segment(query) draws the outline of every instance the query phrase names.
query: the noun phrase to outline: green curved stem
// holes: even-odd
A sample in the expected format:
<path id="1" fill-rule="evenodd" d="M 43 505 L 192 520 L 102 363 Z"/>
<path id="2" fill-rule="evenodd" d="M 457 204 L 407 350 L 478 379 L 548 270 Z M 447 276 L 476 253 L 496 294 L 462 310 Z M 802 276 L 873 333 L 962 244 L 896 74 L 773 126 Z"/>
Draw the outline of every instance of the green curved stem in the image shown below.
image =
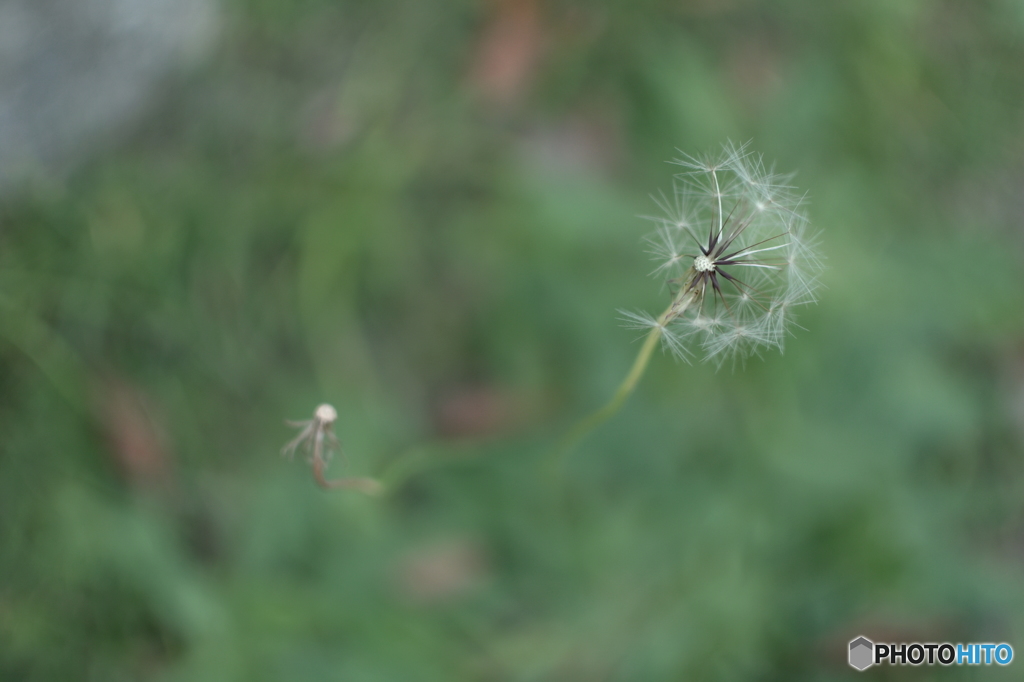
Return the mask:
<path id="1" fill-rule="evenodd" d="M 651 356 L 663 333 L 665 324 L 683 313 L 693 300 L 689 291 L 683 291 L 659 317 L 656 324 L 648 334 L 630 370 L 607 404 L 579 421 L 562 437 L 548 459 L 553 478 L 559 477 L 564 461 L 568 455 L 586 436 L 619 411 L 636 387 L 645 372 Z"/>
<path id="2" fill-rule="evenodd" d="M 396 457 L 376 479 L 380 485 L 380 494 L 389 495 L 402 487 L 408 480 L 432 469 L 451 464 L 473 461 L 473 452 L 483 444 L 473 438 L 458 443 L 450 442 L 426 443 L 409 448 Z M 443 447 L 447 454 L 441 457 L 431 456 L 431 451 Z"/>
<path id="3" fill-rule="evenodd" d="M 651 357 L 668 323 L 683 314 L 696 297 L 692 289 L 684 286 L 667 309 L 661 314 L 646 337 L 629 371 L 607 404 L 579 421 L 561 438 L 546 460 L 552 479 L 557 481 L 566 458 L 585 437 L 618 412 L 635 389 L 645 372 Z M 323 475 L 324 464 L 318 450 L 313 454 L 314 475 L 318 484 L 325 489 L 336 488 L 355 489 L 372 496 L 387 496 L 399 488 L 409 479 L 431 468 L 461 460 L 461 456 L 432 459 L 427 456 L 430 445 L 412 448 L 401 454 L 376 478 L 350 478 L 326 480 Z"/>

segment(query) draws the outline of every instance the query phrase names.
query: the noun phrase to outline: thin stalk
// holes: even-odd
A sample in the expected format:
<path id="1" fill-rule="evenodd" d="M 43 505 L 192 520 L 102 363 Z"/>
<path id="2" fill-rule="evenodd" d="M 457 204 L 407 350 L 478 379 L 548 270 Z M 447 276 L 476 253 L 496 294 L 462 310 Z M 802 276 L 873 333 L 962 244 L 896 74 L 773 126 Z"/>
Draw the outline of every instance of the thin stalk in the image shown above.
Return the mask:
<path id="1" fill-rule="evenodd" d="M 553 478 L 558 478 L 566 457 L 586 436 L 611 417 L 616 414 L 634 390 L 645 372 L 652 354 L 668 322 L 683 314 L 687 308 L 694 300 L 693 291 L 684 286 L 673 302 L 658 318 L 655 325 L 648 334 L 631 368 L 609 402 L 599 409 L 577 422 L 560 440 L 548 459 Z"/>
<path id="2" fill-rule="evenodd" d="M 315 481 L 322 488 L 326 490 L 340 488 L 357 490 L 371 496 L 375 496 L 381 493 L 382 489 L 381 483 L 375 479 L 362 477 L 350 477 L 334 479 L 327 479 L 325 475 L 326 463 L 323 452 L 324 431 L 319 431 L 315 434 L 312 461 L 312 469 Z"/>
<path id="3" fill-rule="evenodd" d="M 410 479 L 433 468 L 449 464 L 473 461 L 483 442 L 475 440 L 466 440 L 459 444 L 442 441 L 435 443 L 426 443 L 410 448 L 399 454 L 376 480 L 381 487 L 381 494 L 388 495 L 399 489 Z M 442 456 L 431 456 L 431 451 L 442 449 L 448 454 Z"/>

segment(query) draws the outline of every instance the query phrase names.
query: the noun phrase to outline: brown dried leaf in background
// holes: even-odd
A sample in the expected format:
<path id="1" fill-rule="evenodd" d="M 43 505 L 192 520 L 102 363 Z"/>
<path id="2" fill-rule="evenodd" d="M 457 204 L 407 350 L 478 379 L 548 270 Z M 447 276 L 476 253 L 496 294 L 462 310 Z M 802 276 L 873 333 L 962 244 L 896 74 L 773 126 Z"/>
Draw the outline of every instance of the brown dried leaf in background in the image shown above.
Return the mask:
<path id="1" fill-rule="evenodd" d="M 137 387 L 123 380 L 115 378 L 106 380 L 96 391 L 95 408 L 108 439 L 112 459 L 132 487 L 146 489 L 164 488 L 172 482 L 173 458 L 167 446 L 167 440 L 158 415 L 147 396 Z"/>
<path id="2" fill-rule="evenodd" d="M 470 81 L 474 89 L 479 92 L 488 104 L 499 107 L 507 107 L 521 100 L 528 89 L 538 65 L 543 47 L 544 32 L 538 2 L 534 0 L 498 0 L 490 18 L 484 28 L 473 58 Z"/>
<path id="3" fill-rule="evenodd" d="M 484 550 L 480 543 L 467 537 L 450 537 L 414 549 L 398 562 L 395 580 L 397 590 L 404 596 L 417 603 L 437 603 L 464 596 L 484 583 L 490 572 Z"/>
<path id="4" fill-rule="evenodd" d="M 529 418 L 529 402 L 523 395 L 492 386 L 462 386 L 448 392 L 434 404 L 432 416 L 436 433 L 443 438 L 485 438 L 509 433 L 522 426 Z"/>

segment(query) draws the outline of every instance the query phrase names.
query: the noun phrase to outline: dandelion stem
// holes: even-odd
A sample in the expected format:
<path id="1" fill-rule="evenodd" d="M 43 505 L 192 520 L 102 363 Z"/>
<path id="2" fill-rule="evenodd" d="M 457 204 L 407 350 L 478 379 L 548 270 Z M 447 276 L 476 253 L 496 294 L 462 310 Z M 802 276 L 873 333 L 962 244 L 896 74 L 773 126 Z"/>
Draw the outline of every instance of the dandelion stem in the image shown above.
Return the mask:
<path id="1" fill-rule="evenodd" d="M 324 472 L 325 464 L 323 460 L 314 458 L 312 466 L 315 481 L 322 488 L 326 490 L 341 488 L 358 490 L 369 496 L 376 496 L 382 493 L 383 487 L 381 483 L 373 478 L 363 477 L 349 477 L 334 479 L 326 479 Z"/>
<path id="2" fill-rule="evenodd" d="M 324 429 L 316 432 L 313 442 L 312 461 L 312 468 L 314 479 L 319 486 L 326 490 L 341 488 L 358 490 L 370 496 L 377 496 L 382 490 L 381 483 L 372 478 L 358 477 L 350 477 L 334 479 L 325 478 L 326 461 L 323 453 Z"/>
<path id="3" fill-rule="evenodd" d="M 617 413 L 634 390 L 645 372 L 652 354 L 665 329 L 665 325 L 673 319 L 680 316 L 695 299 L 692 290 L 684 286 L 673 302 L 659 317 L 647 336 L 631 368 L 609 402 L 599 409 L 577 422 L 561 439 L 549 458 L 552 479 L 559 479 L 564 461 L 571 452 L 586 436 L 611 417 Z"/>
<path id="4" fill-rule="evenodd" d="M 393 459 L 391 463 L 376 479 L 381 487 L 381 494 L 390 494 L 399 489 L 410 479 L 435 468 L 447 465 L 473 461 L 479 453 L 482 441 L 469 439 L 459 443 L 441 440 L 432 443 L 428 442 L 409 448 Z M 445 454 L 436 454 L 438 450 L 442 450 Z"/>

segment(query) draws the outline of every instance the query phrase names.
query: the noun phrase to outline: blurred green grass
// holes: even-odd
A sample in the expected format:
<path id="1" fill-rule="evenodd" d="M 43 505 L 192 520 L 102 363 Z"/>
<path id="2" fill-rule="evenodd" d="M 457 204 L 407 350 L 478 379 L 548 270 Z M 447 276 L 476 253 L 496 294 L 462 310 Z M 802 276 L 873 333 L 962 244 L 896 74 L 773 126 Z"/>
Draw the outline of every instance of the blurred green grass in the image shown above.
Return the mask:
<path id="1" fill-rule="evenodd" d="M 200 71 L 176 77 L 158 108 L 125 140 L 70 176 L 36 184 L 0 206 L 0 677 L 13 680 L 848 680 L 845 643 L 857 634 L 892 641 L 1022 641 L 1024 529 L 1021 396 L 1024 336 L 1020 183 L 1024 176 L 1024 15 L 1018 2 L 663 2 L 342 3 L 235 0 L 217 53 Z M 748 140 L 783 170 L 796 169 L 829 258 L 821 304 L 804 312 L 786 352 L 722 371 L 656 358 L 628 406 L 572 455 L 566 499 L 554 508 L 535 466 L 564 427 L 608 398 L 639 347 L 614 312 L 663 302 L 641 245 L 652 192 L 669 187 L 674 151 L 711 150 L 726 139 Z M 347 456 L 331 472 L 374 476 L 418 444 L 431 466 L 385 501 L 315 489 L 306 468 L 276 456 L 291 435 L 282 420 L 305 418 L 323 400 L 336 405 Z M 1014 679 L 1010 668 L 876 670 L 878 679 Z"/>

